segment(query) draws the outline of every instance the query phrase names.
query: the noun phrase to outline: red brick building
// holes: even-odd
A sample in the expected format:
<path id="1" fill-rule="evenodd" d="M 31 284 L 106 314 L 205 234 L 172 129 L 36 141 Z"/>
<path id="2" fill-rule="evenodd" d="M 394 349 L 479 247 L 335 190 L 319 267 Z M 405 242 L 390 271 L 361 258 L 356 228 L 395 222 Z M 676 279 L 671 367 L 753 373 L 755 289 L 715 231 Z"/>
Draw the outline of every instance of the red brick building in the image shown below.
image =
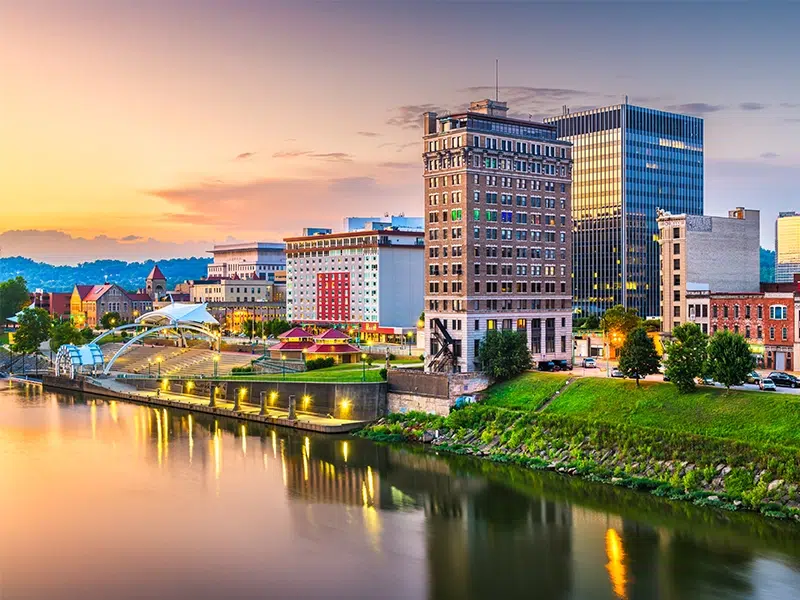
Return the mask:
<path id="1" fill-rule="evenodd" d="M 790 284 L 762 284 L 762 291 L 749 293 L 710 293 L 710 335 L 720 330 L 726 330 L 743 335 L 749 342 L 760 367 L 784 371 L 793 371 L 797 362 L 796 356 L 800 348 L 800 337 L 797 330 L 800 289 L 797 282 Z"/>
<path id="2" fill-rule="evenodd" d="M 60 319 L 69 320 L 70 316 L 70 303 L 71 293 L 51 292 L 46 292 L 37 290 L 29 294 L 31 304 L 48 311 L 53 318 Z"/>

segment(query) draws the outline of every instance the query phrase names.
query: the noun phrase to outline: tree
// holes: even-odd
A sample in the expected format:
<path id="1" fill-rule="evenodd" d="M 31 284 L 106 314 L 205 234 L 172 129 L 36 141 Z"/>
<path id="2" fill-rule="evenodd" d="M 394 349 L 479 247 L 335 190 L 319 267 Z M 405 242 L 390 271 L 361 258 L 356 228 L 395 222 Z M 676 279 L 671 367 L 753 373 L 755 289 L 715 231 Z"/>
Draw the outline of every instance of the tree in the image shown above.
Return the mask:
<path id="1" fill-rule="evenodd" d="M 88 343 L 92 341 L 96 336 L 92 329 L 87 326 L 79 331 L 84 343 Z"/>
<path id="2" fill-rule="evenodd" d="M 107 330 L 111 329 L 123 323 L 120 314 L 114 311 L 112 312 L 106 312 L 101 318 L 101 324 L 102 328 Z"/>
<path id="3" fill-rule="evenodd" d="M 291 329 L 291 324 L 285 320 L 281 319 L 275 319 L 269 322 L 269 333 L 274 336 L 278 337 L 277 336 Z"/>
<path id="4" fill-rule="evenodd" d="M 69 321 L 53 322 L 50 335 L 49 346 L 52 352 L 57 352 L 60 347 L 65 344 L 73 344 L 78 345 L 83 344 L 84 341 L 80 331 L 76 328 Z"/>
<path id="5" fill-rule="evenodd" d="M 661 319 L 647 319 L 643 321 L 642 326 L 649 332 L 653 333 L 661 331 Z"/>
<path id="6" fill-rule="evenodd" d="M 718 331 L 711 337 L 708 347 L 708 373 L 717 381 L 729 388 L 734 385 L 740 385 L 746 380 L 747 374 L 755 368 L 755 362 L 748 344 L 743 336 L 729 331 Z"/>
<path id="7" fill-rule="evenodd" d="M 33 354 L 38 353 L 41 344 L 48 339 L 50 333 L 51 323 L 51 318 L 49 314 L 46 310 L 39 308 L 29 308 L 21 312 L 18 322 L 18 328 L 14 336 L 13 351 L 23 354 Z"/>
<path id="8" fill-rule="evenodd" d="M 600 328 L 601 321 L 599 316 L 595 314 L 590 314 L 585 318 L 583 326 L 585 329 L 594 330 Z"/>
<path id="9" fill-rule="evenodd" d="M 25 280 L 22 276 L 19 276 L 0 283 L 0 325 L 5 326 L 7 319 L 13 316 L 24 307 L 30 303 L 30 299 Z"/>
<path id="10" fill-rule="evenodd" d="M 530 353 L 528 349 L 524 333 L 511 330 L 490 330 L 479 346 L 478 358 L 484 371 L 497 381 L 501 381 L 512 378 L 531 368 L 532 364 Z"/>
<path id="11" fill-rule="evenodd" d="M 637 328 L 641 326 L 642 320 L 638 315 L 636 310 L 631 308 L 625 308 L 621 305 L 616 305 L 606 311 L 601 320 L 600 324 L 603 331 L 609 342 L 613 347 L 618 348 L 624 343 L 627 336 Z"/>
<path id="12" fill-rule="evenodd" d="M 665 344 L 666 357 L 665 361 L 666 369 L 665 373 L 668 379 L 676 385 L 680 392 L 685 393 L 691 392 L 695 387 L 695 379 L 703 375 L 707 359 L 708 345 L 708 336 L 703 333 L 699 325 L 690 322 L 675 327 L 672 332 L 673 340 Z"/>
<path id="13" fill-rule="evenodd" d="M 640 378 L 645 377 L 658 371 L 660 360 L 653 341 L 643 327 L 637 327 L 627 336 L 620 353 L 619 368 L 626 377 L 634 378 L 638 387 Z"/>

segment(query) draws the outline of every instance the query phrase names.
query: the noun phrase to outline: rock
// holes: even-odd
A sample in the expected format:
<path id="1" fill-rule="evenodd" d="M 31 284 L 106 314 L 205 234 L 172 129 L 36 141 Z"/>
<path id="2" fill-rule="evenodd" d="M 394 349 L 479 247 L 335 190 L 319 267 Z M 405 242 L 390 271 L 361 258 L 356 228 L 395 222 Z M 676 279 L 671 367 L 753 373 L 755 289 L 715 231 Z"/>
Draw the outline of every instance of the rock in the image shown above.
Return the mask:
<path id="1" fill-rule="evenodd" d="M 771 492 L 783 485 L 784 481 L 783 479 L 776 479 L 769 483 L 768 487 L 768 491 Z"/>
<path id="2" fill-rule="evenodd" d="M 713 495 L 708 497 L 707 496 L 707 500 L 711 502 L 717 502 L 720 500 L 718 495 Z"/>
<path id="3" fill-rule="evenodd" d="M 724 469 L 726 465 L 722 463 L 721 463 L 716 466 L 716 472 L 720 472 Z"/>
<path id="4" fill-rule="evenodd" d="M 612 477 L 611 479 L 611 483 L 614 484 L 616 484 L 622 481 L 622 478 L 618 477 Z"/>
<path id="5" fill-rule="evenodd" d="M 728 475 L 731 471 L 733 469 L 729 466 L 727 466 L 722 470 L 721 475 L 724 477 Z"/>
<path id="6" fill-rule="evenodd" d="M 742 506 L 743 504 L 744 503 L 740 500 L 734 500 L 733 503 L 734 506 L 737 507 L 737 508 Z"/>
<path id="7" fill-rule="evenodd" d="M 422 438 L 422 442 L 425 443 L 429 443 L 433 442 L 436 438 L 435 434 L 432 430 L 427 430 L 423 432 Z"/>

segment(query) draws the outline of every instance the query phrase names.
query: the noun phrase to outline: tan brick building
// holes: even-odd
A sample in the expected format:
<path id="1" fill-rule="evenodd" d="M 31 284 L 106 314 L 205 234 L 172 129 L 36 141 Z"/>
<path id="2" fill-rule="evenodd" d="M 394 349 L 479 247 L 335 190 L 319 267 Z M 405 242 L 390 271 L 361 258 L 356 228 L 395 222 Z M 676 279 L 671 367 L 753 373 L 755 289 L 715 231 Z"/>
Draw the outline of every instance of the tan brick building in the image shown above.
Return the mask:
<path id="1" fill-rule="evenodd" d="M 426 112 L 423 123 L 426 241 L 425 274 L 425 310 L 426 368 L 431 371 L 442 370 L 472 371 L 478 368 L 476 357 L 480 342 L 491 329 L 523 330 L 535 362 L 570 358 L 572 349 L 571 228 L 571 143 L 556 139 L 556 126 L 509 118 L 506 103 L 489 100 L 472 102 L 468 111 L 444 116 Z M 444 344 L 450 352 L 441 351 Z"/>

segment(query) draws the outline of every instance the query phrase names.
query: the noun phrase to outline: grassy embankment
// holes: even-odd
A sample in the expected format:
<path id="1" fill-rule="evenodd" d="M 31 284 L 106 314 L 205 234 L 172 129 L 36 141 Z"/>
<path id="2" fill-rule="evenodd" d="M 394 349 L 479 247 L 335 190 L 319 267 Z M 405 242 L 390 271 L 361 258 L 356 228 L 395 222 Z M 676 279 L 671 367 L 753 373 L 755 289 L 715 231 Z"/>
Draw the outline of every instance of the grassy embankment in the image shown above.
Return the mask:
<path id="1" fill-rule="evenodd" d="M 658 382 L 643 382 L 638 389 L 634 381 L 602 378 L 580 378 L 565 387 L 542 412 L 548 414 L 561 415 L 611 423 L 622 423 L 635 426 L 651 427 L 706 436 L 730 439 L 752 444 L 770 444 L 800 448 L 800 399 L 794 396 L 754 391 L 726 390 L 722 388 L 699 387 L 691 394 L 679 394 L 673 384 Z M 494 386 L 487 392 L 486 404 L 518 410 L 534 410 L 553 394 L 565 377 L 550 374 L 528 373 L 517 379 Z"/>
<path id="2" fill-rule="evenodd" d="M 422 440 L 424 431 L 439 430 L 441 437 L 434 443 L 443 451 L 485 455 L 497 462 L 510 462 L 536 469 L 547 468 L 636 489 L 648 490 L 656 495 L 735 510 L 745 506 L 771 516 L 800 518 L 800 401 L 784 395 L 706 388 L 682 396 L 672 384 L 646 382 L 638 389 L 633 381 L 598 378 L 579 379 L 564 387 L 543 410 L 535 411 L 565 382 L 565 375 L 531 373 L 488 389 L 480 403 L 452 413 L 446 418 L 414 413 L 390 416 L 386 422 L 366 429 L 362 435 L 379 441 Z"/>

